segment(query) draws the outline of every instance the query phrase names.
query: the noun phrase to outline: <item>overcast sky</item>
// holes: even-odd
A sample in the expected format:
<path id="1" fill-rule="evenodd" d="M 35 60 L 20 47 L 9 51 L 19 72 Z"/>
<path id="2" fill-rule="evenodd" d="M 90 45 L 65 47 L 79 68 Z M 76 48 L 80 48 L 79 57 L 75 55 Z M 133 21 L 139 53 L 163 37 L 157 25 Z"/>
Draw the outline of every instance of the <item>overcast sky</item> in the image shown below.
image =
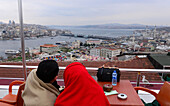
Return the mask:
<path id="1" fill-rule="evenodd" d="M 154 25 L 170 25 L 170 0 L 23 0 L 23 5 L 24 23 L 31 24 L 52 25 L 83 25 L 104 24 L 114 23 L 129 24 L 134 24 L 139 23 L 137 24 Z M 10 20 L 15 20 L 17 23 L 19 19 L 18 16 L 18 0 L 0 0 L 0 21 L 4 22 L 8 22 Z"/>

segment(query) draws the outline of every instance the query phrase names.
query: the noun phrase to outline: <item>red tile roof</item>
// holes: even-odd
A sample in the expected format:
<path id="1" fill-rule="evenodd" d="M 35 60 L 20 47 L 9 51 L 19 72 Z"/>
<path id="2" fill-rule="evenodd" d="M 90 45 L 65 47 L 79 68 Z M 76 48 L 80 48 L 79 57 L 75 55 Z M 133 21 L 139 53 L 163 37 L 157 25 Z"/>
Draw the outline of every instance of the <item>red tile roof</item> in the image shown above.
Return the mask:
<path id="1" fill-rule="evenodd" d="M 40 45 L 40 47 L 57 47 L 57 45 L 49 44 L 43 44 L 45 45 Z"/>

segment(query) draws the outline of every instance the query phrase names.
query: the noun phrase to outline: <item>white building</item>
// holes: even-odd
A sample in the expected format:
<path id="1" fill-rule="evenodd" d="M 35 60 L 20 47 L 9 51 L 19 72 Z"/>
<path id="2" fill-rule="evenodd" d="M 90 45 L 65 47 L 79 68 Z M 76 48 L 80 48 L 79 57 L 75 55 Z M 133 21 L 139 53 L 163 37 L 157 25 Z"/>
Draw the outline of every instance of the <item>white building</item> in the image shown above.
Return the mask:
<path id="1" fill-rule="evenodd" d="M 167 44 L 170 44 L 170 38 L 167 39 Z"/>
<path id="2" fill-rule="evenodd" d="M 91 44 L 100 45 L 102 41 L 103 40 L 88 40 L 87 39 L 86 44 Z"/>
<path id="3" fill-rule="evenodd" d="M 0 39 L 2 39 L 2 31 L 0 31 Z"/>
<path id="4" fill-rule="evenodd" d="M 72 47 L 75 48 L 80 48 L 80 41 L 78 40 L 74 40 L 76 41 L 72 42 Z"/>
<path id="5" fill-rule="evenodd" d="M 56 36 L 56 31 L 53 30 L 51 33 L 51 36 Z"/>
<path id="6" fill-rule="evenodd" d="M 90 54 L 91 56 L 100 57 L 100 54 L 101 48 L 97 47 L 98 48 L 93 48 L 90 50 Z"/>
<path id="7" fill-rule="evenodd" d="M 116 49 L 101 47 L 97 47 L 99 48 L 92 48 L 90 51 L 90 55 L 93 56 L 97 56 L 106 58 L 110 58 L 114 57 L 118 55 L 120 55 L 121 49 Z"/>

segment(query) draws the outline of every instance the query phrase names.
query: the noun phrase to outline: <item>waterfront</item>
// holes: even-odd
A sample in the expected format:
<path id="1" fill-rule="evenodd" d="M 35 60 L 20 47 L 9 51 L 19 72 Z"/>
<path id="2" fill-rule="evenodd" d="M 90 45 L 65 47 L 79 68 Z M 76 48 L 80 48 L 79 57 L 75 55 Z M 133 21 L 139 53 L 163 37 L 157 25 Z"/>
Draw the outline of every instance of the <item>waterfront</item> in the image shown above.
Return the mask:
<path id="1" fill-rule="evenodd" d="M 116 37 L 121 36 L 125 36 L 132 35 L 134 30 L 136 29 L 99 29 L 83 28 L 75 28 L 63 27 L 59 29 L 63 29 L 72 30 L 70 31 L 74 34 L 77 34 L 90 35 L 103 36 Z M 50 38 L 52 37 L 39 38 L 35 39 L 25 40 L 25 47 L 33 48 L 38 47 L 41 45 L 46 44 L 54 44 L 58 41 L 70 41 L 79 40 L 83 42 L 88 39 L 80 38 L 69 37 L 61 36 L 55 36 L 57 37 L 54 37 Z M 20 47 L 21 49 L 21 41 L 19 40 L 1 40 L 0 43 L 0 56 L 6 57 L 8 55 L 5 55 L 5 50 L 10 49 L 19 50 Z"/>
<path id="2" fill-rule="evenodd" d="M 58 41 L 74 41 L 75 39 L 75 38 L 60 36 L 56 36 L 55 38 L 54 36 L 52 40 L 51 37 L 42 38 L 38 38 L 33 40 L 25 40 L 25 47 L 28 48 L 26 47 L 33 48 L 41 46 L 39 45 L 48 44 L 54 44 Z M 6 57 L 8 55 L 5 55 L 5 50 L 9 49 L 18 50 L 21 48 L 21 41 L 19 40 L 8 40 L 2 41 L 1 39 L 0 44 L 0 56 Z M 82 38 L 76 38 L 76 39 L 81 41 L 83 42 L 86 40 Z"/>

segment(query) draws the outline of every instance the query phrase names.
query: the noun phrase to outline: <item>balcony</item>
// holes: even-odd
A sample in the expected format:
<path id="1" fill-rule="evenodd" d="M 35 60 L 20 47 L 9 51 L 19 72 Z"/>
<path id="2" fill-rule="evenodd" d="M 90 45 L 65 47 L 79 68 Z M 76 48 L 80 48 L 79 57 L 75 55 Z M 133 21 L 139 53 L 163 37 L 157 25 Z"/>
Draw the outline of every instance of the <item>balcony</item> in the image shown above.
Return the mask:
<path id="1" fill-rule="evenodd" d="M 114 33 L 108 36 L 103 36 L 100 30 L 95 31 L 101 33 L 101 36 L 96 36 L 95 34 L 91 35 L 93 33 L 81 35 L 74 34 L 70 31 L 54 30 L 47 30 L 46 28 L 44 32 L 45 26 L 41 26 L 37 25 L 29 27 L 27 25 L 23 25 L 22 6 L 22 0 L 18 0 L 19 6 L 18 4 L 19 9 L 20 35 L 19 32 L 19 24 L 15 24 L 15 22 L 10 20 L 9 25 L 2 25 L 2 29 L 6 27 L 9 31 L 2 30 L 0 33 L 0 39 L 9 40 L 9 39 L 14 40 L 21 40 L 22 53 L 22 62 L 0 62 L 0 98 L 4 97 L 8 92 L 8 87 L 11 82 L 15 80 L 24 80 L 31 70 L 37 68 L 39 62 L 35 62 L 34 57 L 32 59 L 33 62 L 26 62 L 25 50 L 25 46 L 24 39 L 37 39 L 40 37 L 45 38 L 45 40 L 41 41 L 42 39 L 35 41 L 44 43 L 48 39 L 47 35 L 54 38 L 48 38 L 50 42 L 53 39 L 61 39 L 54 37 L 58 37 L 58 35 L 63 36 L 64 40 L 66 36 L 70 38 L 73 37 L 78 38 L 76 37 L 85 38 L 100 39 L 104 40 L 100 42 L 95 44 L 98 46 L 94 46 L 93 54 L 94 56 L 96 51 L 96 57 L 100 57 L 104 56 L 105 58 L 98 61 L 94 61 L 90 57 L 88 62 L 88 58 L 81 62 L 87 69 L 90 75 L 96 80 L 97 80 L 96 74 L 99 66 L 104 66 L 109 67 L 116 66 L 120 68 L 121 74 L 121 80 L 129 80 L 133 87 L 138 86 L 142 86 L 151 89 L 156 92 L 160 92 L 159 91 L 165 80 L 164 75 L 169 74 L 170 76 L 169 63 L 169 59 L 167 59 L 167 56 L 163 56 L 160 58 L 156 58 L 162 53 L 158 53 L 158 51 L 165 52 L 169 51 L 167 50 L 156 49 L 156 45 L 163 48 L 170 46 L 170 42 L 166 44 L 166 40 L 170 38 L 169 37 L 170 32 L 156 31 L 156 26 L 154 27 L 155 29 L 150 29 L 146 25 L 146 32 L 141 30 L 141 32 L 139 31 L 142 36 L 136 36 L 136 29 L 134 32 L 130 31 L 127 38 L 121 35 L 126 35 L 123 30 L 119 31 L 123 34 Z M 126 61 L 119 61 L 118 57 L 109 56 L 112 52 L 106 49 L 99 50 L 99 45 L 108 46 L 119 49 L 125 49 L 127 53 L 122 53 L 120 54 L 131 55 L 130 51 L 134 51 L 134 55 L 130 60 L 121 59 Z M 59 62 L 60 70 L 57 81 L 59 85 L 64 86 L 63 73 L 66 66 L 71 63 L 70 61 L 68 62 Z M 145 92 L 139 91 L 139 96 L 145 100 L 146 102 L 150 102 L 154 99 L 151 95 Z M 97 11 L 101 13 L 100 8 L 94 4 L 88 9 Z M 148 58 L 138 58 L 135 51 L 142 51 L 140 52 Z M 112 7 L 114 7 L 113 11 L 114 10 L 119 11 L 119 8 L 116 6 L 110 6 L 110 2 L 107 8 L 111 8 L 108 10 L 112 10 Z M 111 17 L 114 21 L 115 19 L 114 13 L 108 11 L 109 15 L 106 17 Z M 36 21 L 34 20 L 40 18 L 35 16 L 31 12 L 31 16 L 25 18 L 31 17 L 35 18 L 30 20 Z M 109 22 L 109 20 L 101 21 L 96 17 L 90 22 L 94 21 L 98 20 L 100 22 Z M 14 93 L 17 93 L 18 87 L 17 85 L 12 88 L 14 91 Z M 82 47 L 82 51 L 85 52 L 90 51 L 90 49 L 84 49 L 87 45 Z M 52 51 L 54 49 L 52 46 L 52 50 L 46 50 L 43 52 L 50 52 L 50 54 L 57 50 Z M 31 5 L 32 5 L 33 1 L 28 5 L 24 6 L 29 10 Z M 67 17 L 63 18 L 64 21 L 62 23 L 68 24 L 67 21 L 68 14 Z M 140 16 L 150 16 L 146 12 L 142 12 L 147 14 L 137 15 Z M 121 37 L 116 39 L 111 37 L 116 35 Z M 158 54 L 151 56 L 149 52 L 153 53 L 157 52 Z M 63 47 L 67 46 L 69 49 L 71 45 L 63 44 Z M 81 15 L 80 20 L 85 22 L 88 20 L 84 20 Z M 92 11 L 88 12 L 94 15 L 97 13 Z M 35 58 L 40 52 L 35 52 Z M 138 6 L 132 6 L 130 7 L 136 7 L 132 10 L 139 10 L 135 8 Z M 45 3 L 44 7 L 48 6 L 49 7 L 48 3 Z M 89 53 L 81 53 L 84 55 L 89 55 Z M 109 25 L 109 29 L 115 28 Z M 123 17 L 120 15 L 116 15 L 116 17 Z M 129 45 L 126 41 L 133 43 Z M 120 4 L 118 7 L 125 5 Z M 101 5 L 103 11 L 104 9 L 103 4 L 102 7 Z M 153 8 L 153 11 L 158 10 Z M 99 15 L 99 18 L 104 17 Z M 48 20 L 43 20 L 44 23 Z M 123 23 L 123 20 L 118 21 Z M 150 36 L 154 39 L 149 39 Z M 152 46 L 155 49 L 151 50 Z M 136 5 L 139 3 L 132 3 Z M 73 23 L 75 21 L 70 19 Z M 120 10 L 121 15 L 122 7 Z M 5 6 L 4 10 L 7 10 Z M 79 8 L 75 9 L 79 11 Z M 54 19 L 59 19 L 60 16 L 59 17 Z M 128 16 L 124 17 L 128 19 Z M 156 21 L 155 24 L 159 24 Z M 43 51 L 41 46 L 41 52 Z M 50 48 L 49 46 L 44 48 Z M 106 57 L 109 60 L 105 60 Z M 113 59 L 115 61 L 109 61 Z M 147 19 L 143 18 L 138 18 L 141 19 Z M 112 4 L 117 4 L 116 2 Z M 149 7 L 154 7 L 153 5 Z M 142 13 L 140 12 L 136 12 L 136 13 Z M 85 13 L 87 17 L 87 15 L 91 16 Z M 163 39 L 165 41 L 160 41 Z M 82 9 L 85 7 L 81 7 Z M 112 18 L 110 14 L 113 16 Z M 125 23 L 129 23 L 129 21 Z M 11 32 L 13 29 L 13 33 Z M 113 41 L 114 43 L 112 46 Z M 110 46 L 109 43 L 112 45 Z M 56 21 L 52 20 L 50 21 Z"/>
<path id="2" fill-rule="evenodd" d="M 154 91 L 158 93 L 160 89 L 160 88 L 163 84 L 163 82 L 161 76 L 160 77 L 158 73 L 170 73 L 170 70 L 154 69 L 145 69 L 119 68 L 119 69 L 121 72 L 121 80 L 130 80 L 131 84 L 135 87 L 136 86 L 142 86 L 146 88 L 152 89 Z M 14 64 L 16 65 L 0 65 L 0 71 L 1 75 L 3 75 L 6 77 L 1 76 L 0 79 L 0 98 L 4 97 L 7 93 L 8 95 L 8 88 L 10 83 L 15 80 L 24 80 L 23 75 L 23 71 L 21 71 L 23 67 L 23 66 Z M 148 93 L 147 93 L 143 91 L 139 91 L 138 93 L 140 97 L 141 98 L 146 102 L 150 102 L 154 100 L 154 97 Z M 65 63 L 58 63 L 63 65 L 63 67 L 59 67 L 60 71 L 59 73 L 59 77 L 57 80 L 57 81 L 60 86 L 64 86 L 64 81 L 62 77 L 63 75 L 63 70 L 67 67 L 64 67 L 64 66 L 69 63 L 63 62 Z M 91 66 L 93 67 L 86 67 L 86 68 L 91 76 L 96 80 L 97 80 L 97 76 L 96 75 L 98 69 L 99 68 Z M 26 66 L 27 70 L 28 70 L 28 74 L 33 69 L 37 68 L 37 63 L 34 63 L 34 67 L 32 64 L 32 66 L 30 65 Z M 15 86 L 12 88 L 14 91 L 14 93 L 17 93 L 18 87 L 19 86 Z M 148 82 L 143 81 L 143 79 L 142 75 L 145 75 Z M 149 79 L 149 75 L 151 77 L 158 77 L 154 79 L 153 78 Z M 89 64 L 88 61 L 87 63 L 83 63 L 85 64 Z"/>

